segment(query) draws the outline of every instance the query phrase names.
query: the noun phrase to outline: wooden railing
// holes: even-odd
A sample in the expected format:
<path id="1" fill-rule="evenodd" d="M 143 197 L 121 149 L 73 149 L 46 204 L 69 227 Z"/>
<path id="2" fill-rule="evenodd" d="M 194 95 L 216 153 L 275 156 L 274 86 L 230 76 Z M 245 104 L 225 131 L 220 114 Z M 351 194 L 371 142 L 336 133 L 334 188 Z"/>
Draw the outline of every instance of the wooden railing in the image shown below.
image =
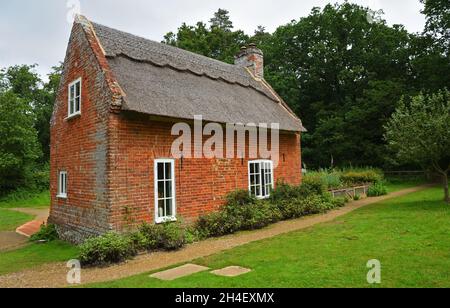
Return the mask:
<path id="1" fill-rule="evenodd" d="M 355 196 L 366 197 L 369 189 L 372 185 L 373 184 L 367 184 L 365 185 L 357 186 L 349 188 L 339 189 L 335 190 L 331 190 L 329 191 L 332 195 L 334 198 L 339 197 L 348 197 L 354 200 Z"/>

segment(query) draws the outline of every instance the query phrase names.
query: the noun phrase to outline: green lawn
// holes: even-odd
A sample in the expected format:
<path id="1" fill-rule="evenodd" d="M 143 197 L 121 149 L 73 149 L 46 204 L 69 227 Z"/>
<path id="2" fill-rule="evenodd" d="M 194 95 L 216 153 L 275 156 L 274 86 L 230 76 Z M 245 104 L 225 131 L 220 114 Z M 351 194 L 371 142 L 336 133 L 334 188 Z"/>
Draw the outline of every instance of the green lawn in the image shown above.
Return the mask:
<path id="1" fill-rule="evenodd" d="M 13 231 L 18 227 L 27 222 L 32 220 L 34 217 L 30 215 L 23 213 L 18 212 L 5 209 L 0 209 L 0 231 Z"/>
<path id="2" fill-rule="evenodd" d="M 168 282 L 164 282 L 148 277 L 148 273 L 112 282 L 90 285 L 94 287 L 221 287 L 243 288 L 248 287 L 371 287 L 366 280 L 368 260 L 377 259 L 382 262 L 382 287 L 450 287 L 450 207 L 442 202 L 442 190 L 437 187 L 427 190 L 366 207 L 351 213 L 332 222 L 316 226 L 312 228 L 245 245 L 213 256 L 196 260 L 195 263 L 218 269 L 226 266 L 237 265 L 253 269 L 251 273 L 235 278 L 221 278 L 205 272 Z"/>
<path id="3" fill-rule="evenodd" d="M 427 183 L 425 179 L 419 179 L 421 178 L 413 179 L 404 179 L 392 178 L 388 178 L 387 181 L 386 185 L 388 190 L 388 193 L 390 193 L 418 186 Z"/>
<path id="4" fill-rule="evenodd" d="M 49 207 L 50 203 L 50 196 L 49 191 L 45 191 L 40 193 L 34 193 L 26 194 L 28 193 L 13 194 L 2 199 L 0 199 L 0 208 L 45 208 Z"/>
<path id="5" fill-rule="evenodd" d="M 61 241 L 57 241 L 45 244 L 29 244 L 28 246 L 13 251 L 0 253 L 0 275 L 19 271 L 52 262 L 63 262 L 77 257 L 78 253 L 78 249 L 77 247 Z"/>

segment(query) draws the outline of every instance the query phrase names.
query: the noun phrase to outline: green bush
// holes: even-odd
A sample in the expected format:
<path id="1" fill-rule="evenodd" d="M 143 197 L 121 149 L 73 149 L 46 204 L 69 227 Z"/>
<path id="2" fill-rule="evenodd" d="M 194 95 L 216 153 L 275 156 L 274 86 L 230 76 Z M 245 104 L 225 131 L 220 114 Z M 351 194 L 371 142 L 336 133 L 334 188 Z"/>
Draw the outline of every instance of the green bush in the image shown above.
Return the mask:
<path id="1" fill-rule="evenodd" d="M 129 236 L 120 235 L 114 232 L 111 232 L 104 235 L 86 240 L 86 242 L 80 246 L 80 262 L 84 265 L 103 265 L 121 262 L 133 257 L 137 252 L 134 248 L 133 243 Z"/>
<path id="2" fill-rule="evenodd" d="M 352 186 L 357 185 L 369 183 L 375 183 L 379 182 L 383 180 L 383 176 L 382 172 L 379 171 L 374 169 L 367 169 L 369 170 L 353 171 L 348 171 L 343 173 L 341 177 L 342 181 L 348 186 Z"/>
<path id="3" fill-rule="evenodd" d="M 222 236 L 228 234 L 232 234 L 238 231 L 242 223 L 238 219 L 240 217 L 234 217 L 229 215 L 228 211 L 222 210 L 205 215 L 200 216 L 197 222 L 195 227 L 199 234 L 201 238 L 215 237 Z"/>
<path id="4" fill-rule="evenodd" d="M 367 196 L 368 195 L 370 197 L 374 197 L 386 195 L 388 194 L 387 187 L 381 182 L 379 182 L 369 187 Z"/>
<path id="5" fill-rule="evenodd" d="M 142 249 L 151 250 L 161 249 L 168 250 L 173 250 L 178 249 L 182 247 L 186 244 L 186 233 L 180 222 L 169 222 L 168 223 L 151 225 L 147 224 L 143 224 L 140 228 L 138 232 L 140 234 L 134 234 L 133 236 L 137 241 L 136 246 Z"/>
<path id="6" fill-rule="evenodd" d="M 160 244 L 163 249 L 168 250 L 176 250 L 182 248 L 186 244 L 186 240 L 185 231 L 179 222 L 172 222 L 163 224 L 163 232 L 161 238 L 161 242 Z"/>
<path id="7" fill-rule="evenodd" d="M 46 241 L 48 242 L 56 240 L 59 238 L 58 235 L 55 225 L 51 224 L 45 225 L 44 223 L 40 228 L 39 232 L 35 234 L 30 237 L 30 241 Z"/>
<path id="8" fill-rule="evenodd" d="M 299 187 L 301 194 L 301 195 L 306 196 L 312 194 L 318 194 L 320 195 L 325 193 L 328 189 L 326 182 L 319 176 L 308 176 L 303 179 L 302 183 Z"/>

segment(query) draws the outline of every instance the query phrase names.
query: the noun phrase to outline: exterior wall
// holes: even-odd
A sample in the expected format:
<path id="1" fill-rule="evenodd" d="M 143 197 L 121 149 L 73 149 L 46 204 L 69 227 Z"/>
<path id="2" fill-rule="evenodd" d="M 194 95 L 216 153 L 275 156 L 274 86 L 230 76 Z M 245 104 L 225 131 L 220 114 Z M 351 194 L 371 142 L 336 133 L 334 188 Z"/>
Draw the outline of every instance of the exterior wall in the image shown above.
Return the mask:
<path id="1" fill-rule="evenodd" d="M 111 139 L 111 165 L 115 167 L 110 170 L 112 217 L 111 224 L 119 231 L 126 229 L 127 225 L 136 225 L 144 221 L 154 223 L 154 159 L 171 158 L 171 147 L 173 140 L 178 137 L 171 136 L 172 123 L 151 120 L 147 117 L 134 114 L 123 114 L 119 115 L 111 114 L 111 123 L 116 133 Z M 248 189 L 248 159 L 185 159 L 182 164 L 180 159 L 175 160 L 175 172 L 177 215 L 181 216 L 184 222 L 194 222 L 199 215 L 216 210 L 224 203 L 224 199 L 227 194 L 237 189 Z M 280 139 L 280 161 L 278 166 L 274 171 L 274 182 L 282 181 L 292 184 L 299 184 L 301 179 L 300 138 L 298 134 L 281 134 Z"/>
<path id="2" fill-rule="evenodd" d="M 128 112 L 120 112 L 120 89 L 115 82 L 111 71 L 93 32 L 87 23 L 82 20 L 74 24 L 64 65 L 64 71 L 51 122 L 51 169 L 50 180 L 51 206 L 49 222 L 55 224 L 61 237 L 66 240 L 78 243 L 91 236 L 95 236 L 113 230 L 124 231 L 143 222 L 153 223 L 154 219 L 154 159 L 171 158 L 171 145 L 176 137 L 171 136 L 172 123 L 152 120 L 148 117 Z M 190 159 L 176 160 L 175 167 L 177 213 L 187 222 L 193 222 L 199 215 L 216 210 L 222 205 L 227 194 L 237 189 L 248 189 L 248 158 L 244 159 Z M 299 185 L 301 178 L 300 135 L 296 134 L 281 134 L 280 139 L 280 162 L 274 173 L 274 182 L 281 181 Z M 68 85 L 78 78 L 82 78 L 81 116 L 68 119 Z M 58 171 L 67 171 L 68 186 L 66 199 L 58 198 Z"/>
<path id="3" fill-rule="evenodd" d="M 51 209 L 49 222 L 56 224 L 62 238 L 75 242 L 79 242 L 89 236 L 101 234 L 109 230 L 109 201 L 107 179 L 108 120 L 111 97 L 110 91 L 101 70 L 96 57 L 81 24 L 76 23 L 73 28 L 64 65 L 65 68 L 55 106 L 51 124 L 51 173 L 50 177 Z M 81 77 L 82 79 L 81 116 L 75 118 L 67 119 L 68 113 L 68 84 Z M 68 171 L 68 199 L 57 198 L 58 182 L 58 171 Z"/>

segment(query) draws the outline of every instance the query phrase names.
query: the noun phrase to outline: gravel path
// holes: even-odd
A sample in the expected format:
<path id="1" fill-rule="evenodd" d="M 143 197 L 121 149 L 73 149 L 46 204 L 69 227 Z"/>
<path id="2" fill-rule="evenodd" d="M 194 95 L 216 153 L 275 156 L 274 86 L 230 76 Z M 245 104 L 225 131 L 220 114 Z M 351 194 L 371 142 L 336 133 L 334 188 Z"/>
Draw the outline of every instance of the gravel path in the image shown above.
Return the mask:
<path id="1" fill-rule="evenodd" d="M 210 255 L 255 241 L 270 238 L 282 234 L 308 228 L 320 223 L 328 222 L 364 206 L 426 189 L 431 185 L 425 185 L 396 192 L 386 196 L 365 199 L 353 202 L 342 208 L 331 211 L 325 214 L 310 216 L 294 220 L 281 222 L 264 229 L 248 232 L 244 232 L 233 235 L 212 239 L 189 245 L 183 249 L 175 252 L 158 252 L 139 256 L 128 262 L 104 268 L 94 268 L 82 269 L 82 284 L 107 281 L 119 279 L 172 266 Z M 65 263 L 52 263 L 20 272 L 0 276 L 0 288 L 11 287 L 30 287 L 34 288 L 45 287 L 67 287 L 66 277 L 68 270 Z"/>

